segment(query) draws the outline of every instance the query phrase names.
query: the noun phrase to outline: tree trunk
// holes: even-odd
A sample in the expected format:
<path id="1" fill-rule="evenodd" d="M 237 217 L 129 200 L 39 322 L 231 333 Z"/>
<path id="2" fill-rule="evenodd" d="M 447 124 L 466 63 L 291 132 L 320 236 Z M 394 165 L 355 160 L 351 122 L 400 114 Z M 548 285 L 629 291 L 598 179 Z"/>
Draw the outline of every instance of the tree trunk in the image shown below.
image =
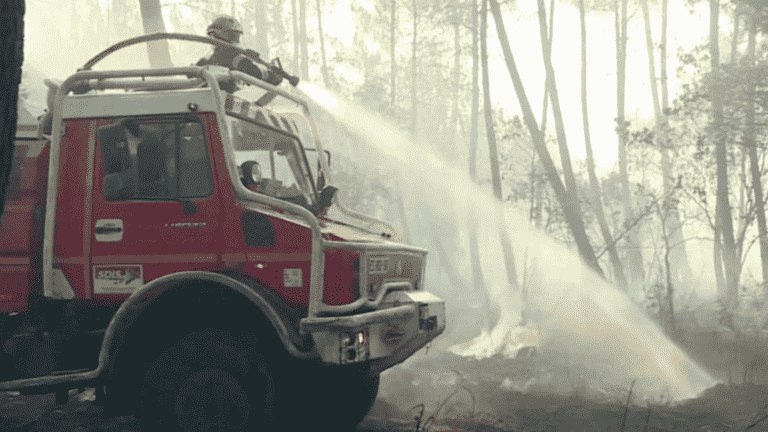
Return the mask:
<path id="1" fill-rule="evenodd" d="M 657 87 L 657 82 L 655 68 L 654 52 L 649 13 L 648 0 L 642 0 L 642 5 L 645 30 L 647 57 L 648 55 L 649 72 L 650 86 L 653 104 L 654 113 L 655 127 L 658 129 L 661 122 L 660 109 L 660 102 Z M 664 176 L 666 180 L 666 174 Z"/>
<path id="2" fill-rule="evenodd" d="M 716 154 L 717 174 L 717 198 L 720 205 L 720 218 L 722 230 L 726 283 L 726 313 L 724 317 L 724 322 L 732 327 L 732 316 L 738 306 L 738 271 L 739 265 L 736 253 L 733 224 L 729 199 L 726 144 L 723 135 L 723 98 L 722 91 L 715 87 L 712 94 L 713 116 L 713 135 Z M 719 0 L 710 0 L 710 52 L 712 73 L 715 80 L 720 80 L 719 28 Z"/>
<path id="3" fill-rule="evenodd" d="M 540 129 L 544 135 L 546 129 L 549 96 L 549 79 L 545 73 L 544 95 Z M 555 1 L 551 0 L 550 5 L 549 32 L 546 44 L 547 44 L 547 49 L 551 57 L 551 49 L 553 41 L 553 29 L 554 17 Z"/>
<path id="4" fill-rule="evenodd" d="M 392 0 L 391 9 L 390 38 L 390 80 L 391 84 L 390 105 L 390 109 L 393 116 L 396 115 L 396 37 L 396 0 Z"/>
<path id="5" fill-rule="evenodd" d="M 497 147 L 494 127 L 493 122 L 493 111 L 490 96 L 490 84 L 488 66 L 487 39 L 487 0 L 482 0 L 480 32 L 482 78 L 483 82 L 484 104 L 486 132 L 489 148 L 490 165 L 492 185 L 494 194 L 500 202 L 502 199 L 502 194 Z"/>
<path id="6" fill-rule="evenodd" d="M 418 122 L 417 99 L 417 29 L 418 17 L 416 0 L 414 0 L 412 4 L 413 20 L 412 44 L 411 75 L 411 132 L 414 139 L 418 139 Z"/>
<path id="7" fill-rule="evenodd" d="M 531 182 L 530 186 L 531 192 L 531 205 L 529 217 L 529 221 L 534 221 L 536 228 L 541 228 L 542 210 L 541 212 L 542 185 L 536 188 L 535 171 L 536 152 L 532 152 L 531 169 Z M 549 81 L 545 75 L 544 92 L 540 129 L 543 136 L 546 137 L 546 129 L 549 95 Z M 547 41 L 547 45 L 551 56 L 551 48 L 553 41 L 553 28 L 554 20 L 555 0 L 550 0 L 549 32 Z"/>
<path id="8" fill-rule="evenodd" d="M 721 239 L 722 235 L 720 203 L 718 199 L 716 203 L 714 232 L 713 253 L 713 263 L 716 282 L 716 290 L 718 298 L 723 298 L 726 293 L 725 278 L 724 280 L 723 267 L 722 246 Z"/>
<path id="9" fill-rule="evenodd" d="M 751 179 L 755 198 L 755 208 L 758 225 L 759 241 L 762 269 L 762 281 L 764 289 L 768 280 L 768 230 L 766 226 L 766 220 L 763 197 L 761 174 L 758 161 L 756 136 L 755 131 L 755 88 L 754 83 L 748 83 L 747 92 L 747 111 L 746 115 L 747 127 L 747 131 L 745 139 L 748 150 L 750 162 Z M 750 19 L 748 50 L 749 68 L 754 67 L 755 61 L 756 29 L 756 21 L 754 15 Z"/>
<path id="10" fill-rule="evenodd" d="M 731 58 L 730 60 L 731 64 L 736 65 L 738 58 L 738 50 L 739 30 L 739 26 L 740 0 L 736 0 L 734 9 L 733 22 L 733 31 L 731 49 Z"/>
<path id="11" fill-rule="evenodd" d="M 319 40 L 321 52 L 322 68 L 323 81 L 326 88 L 330 88 L 331 86 L 327 69 L 327 65 L 325 45 L 323 28 L 322 21 L 322 4 L 321 0 L 317 0 L 317 8 L 318 30 Z"/>
<path id="12" fill-rule="evenodd" d="M 566 221 L 574 237 L 581 256 L 595 271 L 602 273 L 599 267 L 593 250 L 589 247 L 589 243 L 581 216 L 577 209 L 570 205 L 570 199 L 559 177 L 555 166 L 547 149 L 541 132 L 538 127 L 516 66 L 497 0 L 490 0 L 490 5 L 507 68 L 513 83 L 514 88 L 523 113 L 524 120 L 531 136 L 536 150 L 555 194 L 565 214 Z"/>
<path id="13" fill-rule="evenodd" d="M 479 100 L 479 70 L 478 47 L 478 24 L 477 20 L 478 16 L 477 0 L 472 0 L 472 8 L 471 10 L 472 18 L 472 96 L 469 153 L 468 160 L 470 177 L 472 181 L 476 181 L 476 157 L 478 141 L 478 122 Z"/>
<path id="14" fill-rule="evenodd" d="M 267 5 L 267 0 L 255 0 L 254 5 L 254 10 L 264 11 L 264 13 L 260 13 L 254 14 L 255 26 L 255 41 L 253 48 L 260 54 L 263 59 L 268 60 L 270 59 L 269 35 L 268 28 L 269 23 L 267 13 L 266 15 Z"/>
<path id="15" fill-rule="evenodd" d="M 581 213 L 577 186 L 574 173 L 572 168 L 559 99 L 554 71 L 551 61 L 551 47 L 547 47 L 547 27 L 544 0 L 537 0 L 540 29 L 540 34 L 547 78 L 549 84 L 550 96 L 555 123 L 563 174 L 567 188 L 567 205 L 571 207 L 581 222 Z M 573 236 L 578 248 L 583 257 L 600 275 L 604 276 L 585 231 L 583 236 Z"/>
<path id="16" fill-rule="evenodd" d="M 300 40 L 298 21 L 297 4 L 297 0 L 291 0 L 292 16 L 292 24 L 293 46 L 293 61 L 294 63 L 293 70 L 301 71 L 301 66 L 299 62 L 300 56 L 299 38 Z"/>
<path id="17" fill-rule="evenodd" d="M 461 60 L 461 44 L 459 26 L 459 17 L 457 12 L 456 20 L 454 27 L 454 61 L 453 84 L 453 95 L 450 124 L 450 153 L 455 156 L 457 137 L 457 126 L 459 115 L 460 84 Z"/>
<path id="18" fill-rule="evenodd" d="M 616 0 L 615 7 L 616 56 L 617 72 L 617 120 L 618 154 L 622 192 L 622 199 L 624 214 L 624 226 L 628 226 L 633 223 L 635 218 L 629 185 L 626 149 L 627 134 L 625 116 L 626 64 L 627 42 L 627 0 L 621 0 L 621 8 Z M 629 275 L 629 294 L 636 295 L 641 291 L 645 281 L 644 264 L 641 249 L 641 242 L 637 234 L 639 228 L 633 227 L 626 235 L 627 256 Z"/>
<path id="19" fill-rule="evenodd" d="M 670 254 L 673 249 L 670 246 L 670 233 L 665 232 L 664 236 L 665 246 L 665 252 L 664 256 L 666 269 L 667 281 L 667 319 L 664 327 L 668 335 L 673 336 L 677 331 L 674 303 L 674 292 L 675 292 L 671 274 L 672 272 L 670 260 Z"/>
<path id="20" fill-rule="evenodd" d="M 660 49 L 661 103 L 661 128 L 663 132 L 660 136 L 662 140 L 662 167 L 664 178 L 664 192 L 668 194 L 675 184 L 674 174 L 671 172 L 669 140 L 667 137 L 668 127 L 667 113 L 669 108 L 667 74 L 667 36 L 668 0 L 662 0 L 662 23 Z M 672 272 L 671 280 L 678 284 L 690 282 L 693 277 L 684 241 L 683 228 L 674 195 L 672 192 L 667 199 L 667 208 L 669 208 L 668 223 L 668 233 L 671 238 L 672 249 L 670 256 Z"/>
<path id="21" fill-rule="evenodd" d="M 587 38 L 584 0 L 578 0 L 581 30 L 580 34 L 581 38 L 581 96 L 583 129 L 585 141 L 587 165 L 591 192 L 594 208 L 602 235 L 608 250 L 615 276 L 615 280 L 619 287 L 626 291 L 627 284 L 622 263 L 617 253 L 612 235 L 605 216 L 601 198 L 600 184 L 596 176 L 594 158 L 590 135 L 587 96 Z"/>
<path id="22" fill-rule="evenodd" d="M 13 157 L 15 136 L 18 118 L 18 102 L 23 60 L 25 0 L 6 0 L 0 6 L 0 19 L 6 29 L 2 32 L 3 44 L 3 54 L 0 63 L 0 82 L 4 83 L 0 88 L 3 92 L 0 96 L 0 218 L 4 209 L 6 195 L 9 183 L 10 170 Z"/>
<path id="23" fill-rule="evenodd" d="M 484 94 L 484 104 L 486 131 L 489 147 L 491 176 L 494 195 L 501 203 L 502 199 L 502 190 L 499 169 L 498 153 L 493 120 L 493 113 L 490 95 L 490 85 L 487 46 L 487 30 L 488 0 L 482 0 L 481 13 L 480 34 L 481 56 L 482 75 Z M 519 289 L 516 273 L 512 241 L 503 222 L 503 210 L 500 206 L 500 218 L 499 234 L 507 272 L 508 282 L 513 289 Z"/>
<path id="24" fill-rule="evenodd" d="M 299 0 L 299 29 L 300 35 L 299 39 L 301 52 L 301 78 L 304 80 L 309 80 L 309 63 L 308 44 L 307 35 L 306 12 L 307 7 L 306 0 Z"/>
<path id="25" fill-rule="evenodd" d="M 166 31 L 162 15 L 160 0 L 139 0 L 141 14 L 144 34 L 161 33 Z M 167 40 L 158 40 L 147 43 L 149 60 L 151 67 L 173 67 L 171 60 L 170 55 L 169 45 Z"/>

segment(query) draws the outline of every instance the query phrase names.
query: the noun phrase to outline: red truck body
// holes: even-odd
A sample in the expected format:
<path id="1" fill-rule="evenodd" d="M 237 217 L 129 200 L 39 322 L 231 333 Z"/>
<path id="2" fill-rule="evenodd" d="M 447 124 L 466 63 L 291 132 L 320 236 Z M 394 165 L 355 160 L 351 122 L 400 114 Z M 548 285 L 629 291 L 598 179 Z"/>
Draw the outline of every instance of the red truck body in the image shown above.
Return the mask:
<path id="1" fill-rule="evenodd" d="M 306 389 L 307 379 L 320 391 L 319 367 L 333 365 L 349 387 L 347 404 L 360 406 L 350 417 L 356 423 L 369 408 L 378 387 L 378 373 L 405 359 L 444 331 L 444 302 L 423 290 L 426 251 L 397 242 L 397 231 L 380 221 L 354 213 L 331 198 L 335 189 L 318 182 L 316 176 L 330 177 L 325 160 L 314 173 L 304 150 L 305 146 L 323 150 L 315 135 L 311 144 L 300 138 L 316 134 L 307 105 L 299 98 L 249 76 L 213 66 L 127 71 L 89 72 L 90 65 L 57 86 L 49 84 L 56 95 L 36 134 L 21 134 L 16 141 L 10 186 L 0 227 L 0 391 L 57 392 L 62 400 L 70 389 L 92 386 L 100 390 L 100 399 L 110 404 L 184 430 L 184 416 L 169 420 L 172 410 L 157 402 L 189 386 L 202 385 L 194 370 L 220 370 L 244 386 L 245 372 L 239 372 L 236 360 L 199 360 L 173 385 L 147 390 L 146 377 L 169 372 L 158 365 L 157 358 L 189 359 L 179 345 L 190 339 L 211 348 L 205 332 L 220 331 L 223 339 L 251 336 L 260 342 L 240 356 L 249 362 L 262 357 L 269 368 L 259 366 L 260 372 L 286 387 Z M 269 97 L 252 103 L 221 91 L 218 82 L 233 79 L 263 88 Z M 283 113 L 266 106 L 277 95 L 294 103 L 304 112 Z M 159 37 L 155 35 L 123 42 L 123 47 Z M 71 89 L 87 83 L 89 91 L 70 94 Z M 181 38 L 214 43 L 206 38 L 177 34 Z M 249 344 L 231 343 L 231 350 L 241 350 Z M 256 404 L 242 414 L 253 419 Z M 290 373 L 278 370 L 287 364 L 294 365 Z M 303 376 L 300 384 L 285 376 Z M 369 382 L 365 390 L 354 382 Z M 329 218 L 330 211 L 345 218 Z"/>

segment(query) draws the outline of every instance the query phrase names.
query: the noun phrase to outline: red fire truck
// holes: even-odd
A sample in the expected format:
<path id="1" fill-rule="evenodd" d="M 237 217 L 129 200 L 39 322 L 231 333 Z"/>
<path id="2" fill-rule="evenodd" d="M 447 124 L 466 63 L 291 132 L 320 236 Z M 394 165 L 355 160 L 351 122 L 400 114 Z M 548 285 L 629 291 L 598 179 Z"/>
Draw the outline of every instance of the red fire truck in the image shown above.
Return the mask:
<path id="1" fill-rule="evenodd" d="M 345 208 L 335 197 L 326 159 L 306 99 L 241 72 L 214 65 L 133 70 L 94 71 L 91 66 L 120 48 L 159 39 L 177 39 L 230 47 L 258 62 L 254 53 L 207 37 L 165 33 L 129 39 L 105 50 L 60 84 L 49 81 L 49 115 L 32 134 L 21 129 L 16 142 L 10 186 L 0 229 L 0 390 L 30 394 L 55 393 L 60 404 L 76 389 L 96 388 L 96 401 L 111 415 L 135 414 L 145 430 L 284 430 L 325 427 L 353 427 L 365 416 L 377 395 L 380 372 L 401 362 L 441 334 L 445 327 L 444 301 L 424 289 L 426 250 L 402 244 L 394 227 Z M 266 93 L 252 103 L 220 89 L 221 81 L 259 87 Z M 295 85 L 297 80 L 272 63 L 271 67 Z"/>

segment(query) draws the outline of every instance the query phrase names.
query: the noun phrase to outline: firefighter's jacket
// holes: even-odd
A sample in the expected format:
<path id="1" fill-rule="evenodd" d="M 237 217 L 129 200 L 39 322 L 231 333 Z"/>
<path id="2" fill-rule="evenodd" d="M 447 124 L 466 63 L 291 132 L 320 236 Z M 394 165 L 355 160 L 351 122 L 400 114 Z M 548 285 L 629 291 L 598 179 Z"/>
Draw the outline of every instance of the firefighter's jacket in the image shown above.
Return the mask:
<path id="1" fill-rule="evenodd" d="M 196 65 L 200 66 L 209 64 L 222 66 L 245 73 L 274 85 L 279 85 L 283 79 L 281 75 L 270 70 L 270 68 L 261 64 L 257 64 L 247 57 L 230 48 L 222 47 L 216 47 L 212 55 L 206 58 L 200 59 Z M 232 80 L 220 82 L 220 87 L 231 94 L 238 90 L 236 83 Z"/>

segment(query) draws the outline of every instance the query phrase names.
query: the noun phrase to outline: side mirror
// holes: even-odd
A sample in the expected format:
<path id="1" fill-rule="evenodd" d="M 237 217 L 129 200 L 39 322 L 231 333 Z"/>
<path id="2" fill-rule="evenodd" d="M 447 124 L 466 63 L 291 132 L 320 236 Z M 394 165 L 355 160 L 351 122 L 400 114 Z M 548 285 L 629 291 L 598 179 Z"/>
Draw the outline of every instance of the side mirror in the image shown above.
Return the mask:
<path id="1" fill-rule="evenodd" d="M 332 204 L 334 195 L 338 190 L 338 188 L 329 185 L 324 187 L 320 193 L 318 199 L 317 208 L 315 213 L 320 213 Z"/>

